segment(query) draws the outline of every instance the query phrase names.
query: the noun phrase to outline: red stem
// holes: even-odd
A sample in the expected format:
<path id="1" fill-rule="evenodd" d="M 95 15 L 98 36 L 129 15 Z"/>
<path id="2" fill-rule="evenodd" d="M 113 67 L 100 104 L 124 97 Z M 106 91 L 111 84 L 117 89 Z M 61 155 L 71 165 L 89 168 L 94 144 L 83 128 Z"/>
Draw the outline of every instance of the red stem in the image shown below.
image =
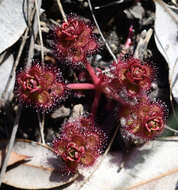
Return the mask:
<path id="1" fill-rule="evenodd" d="M 132 40 L 134 32 L 133 26 L 131 25 L 129 29 L 129 33 L 126 41 L 124 47 L 125 50 L 129 49 L 132 43 Z"/>
<path id="2" fill-rule="evenodd" d="M 94 70 L 94 69 L 86 59 L 85 63 L 86 61 L 86 68 L 90 76 L 93 81 L 93 82 L 96 86 L 100 81 L 100 80 L 97 76 Z"/>
<path id="3" fill-rule="evenodd" d="M 74 83 L 72 84 L 67 84 L 67 88 L 75 90 L 91 90 L 95 89 L 95 85 L 94 84 L 86 83 Z"/>
<path id="4" fill-rule="evenodd" d="M 125 50 L 129 49 L 132 43 L 131 37 L 130 39 L 129 37 L 126 41 L 125 46 L 124 44 L 124 49 L 127 49 Z"/>
<path id="5" fill-rule="evenodd" d="M 129 103 L 124 102 L 122 98 L 118 95 L 114 93 L 112 93 L 110 89 L 106 87 L 103 87 L 103 88 L 102 92 L 108 97 L 109 97 L 118 102 L 121 104 L 127 106 L 125 105 L 129 105 Z"/>
<path id="6" fill-rule="evenodd" d="M 118 96 L 112 95 L 109 96 L 113 98 L 112 99 L 116 101 L 122 105 L 127 106 L 131 105 L 130 104 L 123 101 L 122 98 L 119 97 L 119 94 Z"/>

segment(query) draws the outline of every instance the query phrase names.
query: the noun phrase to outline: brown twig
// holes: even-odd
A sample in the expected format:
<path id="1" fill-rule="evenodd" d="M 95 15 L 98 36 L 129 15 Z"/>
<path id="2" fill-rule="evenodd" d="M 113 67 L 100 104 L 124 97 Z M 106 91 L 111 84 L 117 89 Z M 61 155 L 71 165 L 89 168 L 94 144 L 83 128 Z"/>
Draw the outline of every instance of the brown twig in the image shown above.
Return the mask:
<path id="1" fill-rule="evenodd" d="M 18 125 L 21 113 L 22 108 L 21 104 L 19 107 L 18 105 L 18 108 L 14 124 L 13 129 L 12 131 L 10 140 L 8 146 L 7 150 L 8 150 L 5 157 L 2 167 L 0 175 L 0 186 L 1 186 L 3 179 L 4 175 L 5 177 L 5 171 L 6 173 L 7 166 L 10 156 L 10 155 L 12 151 L 13 146 L 15 141 L 16 134 L 18 129 Z"/>
<path id="2" fill-rule="evenodd" d="M 38 26 L 38 30 L 37 30 L 39 34 L 40 41 L 41 51 L 41 63 L 44 68 L 44 50 L 43 41 L 41 28 L 40 23 L 40 15 L 39 10 L 41 6 L 41 3 L 39 3 L 39 6 L 37 0 L 35 0 L 35 1 L 36 17 Z M 40 119 L 40 113 L 37 113 L 38 118 L 39 122 L 40 131 L 41 139 L 42 143 L 45 144 L 44 132 L 44 128 L 45 118 L 43 113 L 42 115 L 42 119 Z M 34 44 L 33 44 L 34 46 L 36 45 Z"/>
<path id="3" fill-rule="evenodd" d="M 7 164 L 14 144 L 16 135 L 18 128 L 19 121 L 21 114 L 22 106 L 20 105 L 18 105 L 18 108 L 16 117 L 13 128 L 10 139 L 8 147 L 8 149 L 7 153 L 5 157 L 4 163 L 3 163 L 0 175 L 0 186 L 1 186 L 3 179 L 4 176 L 7 168 Z M 18 56 L 16 60 L 16 64 L 18 64 L 23 50 L 24 44 L 25 46 L 26 38 L 21 42 L 23 43 L 20 48 Z M 26 29 L 26 33 L 25 33 L 27 36 L 29 29 Z M 31 57 L 31 55 L 29 52 L 29 57 Z"/>
<path id="4" fill-rule="evenodd" d="M 94 7 L 95 10 L 109 7 L 114 5 L 121 4 L 125 2 L 125 0 L 116 0 L 118 1 L 111 2 L 106 4 L 102 6 L 98 6 Z"/>
<path id="5" fill-rule="evenodd" d="M 2 99 L 6 99 L 7 95 L 7 92 L 10 84 L 14 76 L 15 72 L 20 60 L 25 44 L 27 39 L 29 29 L 28 31 L 28 28 L 27 28 L 22 38 L 22 43 L 21 43 L 19 51 L 17 57 L 13 66 L 9 77 L 6 85 L 4 90 L 2 94 Z"/>
<path id="6" fill-rule="evenodd" d="M 38 21 L 37 12 L 35 15 L 35 19 L 33 25 L 33 35 L 31 35 L 30 44 L 28 55 L 28 57 L 26 67 L 28 70 L 31 66 L 31 62 L 34 55 L 34 50 L 35 42 L 38 32 Z M 42 2 L 42 0 L 38 0 L 38 5 L 39 9 L 40 9 Z"/>
<path id="7" fill-rule="evenodd" d="M 57 0 L 57 3 L 62 16 L 65 22 L 67 22 L 67 18 L 62 5 L 60 0 Z"/>
<path id="8" fill-rule="evenodd" d="M 83 183 L 82 183 L 78 189 L 79 190 L 88 182 L 95 172 L 99 167 L 105 158 L 108 153 L 110 149 L 117 134 L 120 126 L 118 125 L 115 130 L 111 140 L 108 146 L 101 159 L 96 165 L 93 171 L 87 178 L 88 179 L 85 179 Z"/>
<path id="9" fill-rule="evenodd" d="M 8 53 L 8 51 L 3 52 L 0 56 L 0 66 L 2 64 L 5 58 Z"/>
<path id="10" fill-rule="evenodd" d="M 158 180 L 162 178 L 173 174 L 178 172 L 178 168 L 174 168 L 176 169 L 173 169 L 167 172 L 156 177 L 150 179 L 136 184 L 128 188 L 127 188 L 123 190 L 130 190 L 138 187 L 152 182 L 156 180 Z"/>
<path id="11" fill-rule="evenodd" d="M 54 52 L 52 50 L 47 48 L 43 46 L 44 55 L 45 54 Z M 35 48 L 34 46 L 35 50 L 40 51 L 41 51 L 41 45 L 35 44 Z"/>
<path id="12" fill-rule="evenodd" d="M 103 41 L 104 41 L 105 44 L 107 49 L 108 49 L 109 52 L 115 62 L 117 63 L 117 59 L 113 52 L 112 51 L 108 43 L 104 37 L 101 31 L 95 16 L 93 10 L 91 3 L 91 2 L 92 1 L 88 0 L 89 7 L 94 21 L 99 33 L 100 33 L 101 36 Z"/>
<path id="13" fill-rule="evenodd" d="M 42 114 L 42 118 L 40 117 L 40 113 L 39 112 L 37 113 L 39 124 L 40 130 L 41 140 L 42 144 L 45 144 L 44 131 L 45 120 L 45 116 L 46 115 Z"/>
<path id="14" fill-rule="evenodd" d="M 178 134 L 178 130 L 173 129 L 170 127 L 166 125 L 165 128 L 166 129 L 175 133 L 176 134 Z"/>
<path id="15" fill-rule="evenodd" d="M 43 49 L 44 45 L 43 47 L 43 41 L 41 28 L 40 23 L 40 17 L 39 8 L 37 0 L 35 0 L 36 15 L 37 16 L 38 28 L 39 35 L 41 48 L 41 61 L 43 65 L 44 63 L 44 49 L 43 51 L 44 47 Z"/>

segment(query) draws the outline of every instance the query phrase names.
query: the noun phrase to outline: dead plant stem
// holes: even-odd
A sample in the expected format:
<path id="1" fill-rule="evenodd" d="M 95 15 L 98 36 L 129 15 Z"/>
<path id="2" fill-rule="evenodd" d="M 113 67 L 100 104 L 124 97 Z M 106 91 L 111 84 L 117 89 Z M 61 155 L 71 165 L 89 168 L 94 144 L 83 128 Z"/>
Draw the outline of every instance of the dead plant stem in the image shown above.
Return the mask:
<path id="1" fill-rule="evenodd" d="M 170 127 L 166 125 L 165 128 L 166 129 L 175 133 L 176 134 L 178 134 L 178 130 L 173 129 Z"/>
<path id="2" fill-rule="evenodd" d="M 96 164 L 95 168 L 92 173 L 88 176 L 88 178 L 84 180 L 84 181 L 80 186 L 78 189 L 78 190 L 82 190 L 80 189 L 88 182 L 95 172 L 99 167 L 108 153 L 110 149 L 117 134 L 120 126 L 118 125 L 115 130 L 113 135 L 107 148 L 99 162 Z"/>
<path id="3" fill-rule="evenodd" d="M 42 112 L 42 118 L 40 117 L 40 113 L 38 112 L 37 114 L 39 122 L 40 132 L 42 145 L 43 143 L 45 145 L 44 131 L 45 120 L 45 116 Z"/>
<path id="4" fill-rule="evenodd" d="M 123 190 L 129 190 L 137 188 L 141 186 L 152 182 L 156 180 L 158 180 L 162 178 L 173 174 L 178 172 L 178 168 L 174 168 L 176 169 L 173 169 L 169 171 L 158 176 L 148 180 L 141 182 L 130 187 Z"/>
<path id="5" fill-rule="evenodd" d="M 35 0 L 36 15 L 37 16 L 38 28 L 40 41 L 41 49 L 41 61 L 43 65 L 44 63 L 44 48 L 42 34 L 40 23 L 40 14 L 39 9 L 40 9 L 38 5 L 38 1 L 37 3 L 38 0 Z"/>
<path id="6" fill-rule="evenodd" d="M 8 162 L 10 157 L 10 155 L 12 151 L 13 146 L 15 141 L 16 134 L 18 129 L 20 116 L 21 114 L 22 106 L 20 105 L 19 104 L 18 108 L 14 124 L 10 139 L 8 146 L 7 151 L 2 167 L 0 175 L 0 186 L 1 186 L 3 179 L 4 178 L 7 167 Z"/>
<path id="7" fill-rule="evenodd" d="M 35 18 L 33 25 L 33 34 L 31 36 L 30 41 L 30 45 L 29 49 L 27 62 L 26 67 L 28 70 L 31 66 L 32 61 L 34 54 L 34 50 L 35 42 L 38 32 L 38 20 L 37 13 L 36 11 Z M 40 9 L 42 2 L 42 0 L 38 0 L 38 5 L 39 9 Z"/>
<path id="8" fill-rule="evenodd" d="M 67 22 L 67 18 L 62 5 L 60 0 L 57 0 L 57 3 L 62 16 L 65 22 Z"/>
<path id="9" fill-rule="evenodd" d="M 0 66 L 2 64 L 5 58 L 8 53 L 8 51 L 3 52 L 0 56 Z"/>
<path id="10" fill-rule="evenodd" d="M 113 52 L 112 51 L 108 43 L 104 37 L 101 31 L 95 16 L 93 10 L 91 3 L 91 2 L 92 1 L 88 0 L 89 7 L 94 21 L 99 33 L 100 33 L 101 37 L 104 42 L 106 46 L 106 47 L 111 55 L 114 61 L 117 63 L 117 59 Z"/>
<path id="11" fill-rule="evenodd" d="M 36 15 L 38 27 L 38 31 L 40 40 L 41 50 L 41 63 L 43 67 L 45 66 L 44 63 L 44 48 L 42 34 L 40 23 L 40 14 L 39 10 L 41 6 L 41 4 L 39 7 L 38 2 L 38 0 L 35 0 Z M 45 118 L 43 113 L 42 115 L 42 120 L 40 117 L 40 113 L 38 112 L 37 114 L 38 116 L 40 131 L 41 138 L 42 144 L 45 144 L 44 132 L 44 128 Z M 33 44 L 34 46 L 36 45 L 34 44 Z"/>

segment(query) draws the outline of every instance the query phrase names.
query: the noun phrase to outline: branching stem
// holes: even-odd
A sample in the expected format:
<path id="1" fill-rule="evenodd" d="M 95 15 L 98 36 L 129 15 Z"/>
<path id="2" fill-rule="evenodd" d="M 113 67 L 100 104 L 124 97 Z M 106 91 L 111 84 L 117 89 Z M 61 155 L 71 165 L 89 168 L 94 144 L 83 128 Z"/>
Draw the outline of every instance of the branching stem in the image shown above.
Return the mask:
<path id="1" fill-rule="evenodd" d="M 88 83 L 75 83 L 71 84 L 67 84 L 67 88 L 74 90 L 91 90 L 95 89 L 95 85 Z"/>
<path id="2" fill-rule="evenodd" d="M 92 80 L 95 85 L 99 84 L 100 80 L 97 76 L 94 69 L 91 65 L 91 64 L 86 61 L 86 68 Z"/>

